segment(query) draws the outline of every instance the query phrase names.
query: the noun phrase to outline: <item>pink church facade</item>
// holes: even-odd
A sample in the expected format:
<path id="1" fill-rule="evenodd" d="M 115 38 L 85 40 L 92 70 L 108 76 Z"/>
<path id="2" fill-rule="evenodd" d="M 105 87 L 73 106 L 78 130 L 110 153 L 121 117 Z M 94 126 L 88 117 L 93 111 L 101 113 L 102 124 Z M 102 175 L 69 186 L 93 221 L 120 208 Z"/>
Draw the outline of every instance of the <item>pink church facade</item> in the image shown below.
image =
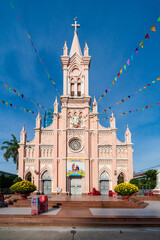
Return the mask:
<path id="1" fill-rule="evenodd" d="M 108 194 L 108 190 L 113 190 L 116 185 L 122 181 L 129 182 L 133 175 L 133 151 L 131 139 L 131 134 L 128 125 L 125 134 L 125 142 L 120 142 L 117 138 L 116 133 L 117 131 L 115 118 L 113 112 L 110 121 L 110 126 L 106 128 L 100 125 L 98 117 L 98 105 L 95 98 L 91 107 L 91 97 L 89 95 L 89 71 L 91 58 L 88 54 L 90 53 L 86 42 L 83 55 L 79 43 L 77 29 L 75 28 L 73 41 L 69 54 L 66 41 L 63 50 L 63 54 L 61 58 L 63 73 L 63 94 L 61 97 L 61 109 L 59 112 L 59 104 L 56 98 L 54 105 L 53 122 L 49 127 L 43 128 L 41 125 L 41 117 L 39 113 L 36 119 L 35 136 L 31 142 L 26 141 L 27 135 L 24 126 L 21 132 L 20 139 L 18 176 L 26 180 L 30 175 L 32 180 L 37 187 L 37 192 L 48 194 L 55 194 L 60 191 L 63 194 L 86 194 L 91 191 L 94 187 L 103 194 Z M 92 106 L 94 111 L 89 112 Z"/>

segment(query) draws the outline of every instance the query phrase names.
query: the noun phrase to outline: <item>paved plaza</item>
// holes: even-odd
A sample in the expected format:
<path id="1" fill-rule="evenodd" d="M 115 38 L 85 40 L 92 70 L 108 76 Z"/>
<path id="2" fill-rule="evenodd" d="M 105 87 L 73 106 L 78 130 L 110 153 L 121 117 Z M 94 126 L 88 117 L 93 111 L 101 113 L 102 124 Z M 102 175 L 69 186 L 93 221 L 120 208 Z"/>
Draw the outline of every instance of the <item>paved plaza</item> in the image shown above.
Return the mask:
<path id="1" fill-rule="evenodd" d="M 160 201 L 145 201 L 150 204 L 145 208 L 141 209 L 125 209 L 119 208 L 113 209 L 107 208 L 109 209 L 91 208 L 90 210 L 92 214 L 92 215 L 97 216 L 95 215 L 102 216 L 136 216 L 149 216 L 160 217 Z"/>
<path id="2" fill-rule="evenodd" d="M 160 238 L 160 228 L 88 228 L 84 228 L 76 227 L 78 228 L 64 227 L 0 227 L 0 239 L 3 240 L 14 240 L 12 239 L 21 240 L 53 240 L 82 240 L 80 239 L 87 240 L 101 240 L 105 239 L 110 240 L 143 240 L 141 239 L 150 240 L 159 240 Z"/>

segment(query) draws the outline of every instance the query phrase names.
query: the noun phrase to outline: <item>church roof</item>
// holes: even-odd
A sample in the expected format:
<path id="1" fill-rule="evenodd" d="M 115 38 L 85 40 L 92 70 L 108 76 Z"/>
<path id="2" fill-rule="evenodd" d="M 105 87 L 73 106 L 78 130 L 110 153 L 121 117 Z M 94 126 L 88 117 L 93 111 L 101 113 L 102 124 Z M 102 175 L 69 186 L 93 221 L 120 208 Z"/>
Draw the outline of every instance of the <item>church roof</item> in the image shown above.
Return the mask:
<path id="1" fill-rule="evenodd" d="M 78 35 L 77 31 L 74 31 L 74 38 L 73 39 L 71 48 L 70 53 L 69 55 L 72 56 L 75 52 L 81 56 L 82 56 L 81 48 L 79 42 Z"/>

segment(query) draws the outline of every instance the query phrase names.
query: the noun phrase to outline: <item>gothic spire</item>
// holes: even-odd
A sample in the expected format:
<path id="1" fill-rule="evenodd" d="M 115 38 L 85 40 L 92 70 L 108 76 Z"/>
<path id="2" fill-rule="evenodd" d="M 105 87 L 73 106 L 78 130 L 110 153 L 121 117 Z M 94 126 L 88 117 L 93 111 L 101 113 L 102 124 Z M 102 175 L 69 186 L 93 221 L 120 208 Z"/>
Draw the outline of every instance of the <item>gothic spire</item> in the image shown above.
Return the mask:
<path id="1" fill-rule="evenodd" d="M 63 48 L 63 54 L 64 56 L 68 56 L 68 50 L 67 43 L 66 40 Z"/>
<path id="2" fill-rule="evenodd" d="M 27 138 L 27 134 L 25 128 L 24 124 L 20 135 L 20 142 L 25 143 Z"/>
<path id="3" fill-rule="evenodd" d="M 87 44 L 87 40 L 85 43 L 84 54 L 84 56 L 88 56 L 89 54 L 89 49 Z"/>
<path id="4" fill-rule="evenodd" d="M 125 134 L 125 142 L 127 143 L 131 143 L 131 133 L 127 124 L 127 128 Z"/>
<path id="5" fill-rule="evenodd" d="M 79 42 L 77 30 L 77 27 L 80 27 L 80 24 L 77 24 L 77 18 L 73 19 L 75 20 L 75 24 L 72 24 L 72 27 L 75 27 L 74 36 L 70 52 L 70 56 L 72 56 L 75 52 L 81 56 L 82 56 L 81 48 Z"/>
<path id="6" fill-rule="evenodd" d="M 97 105 L 96 97 L 94 95 L 94 100 L 92 104 L 93 112 L 93 113 L 97 113 L 97 109 L 98 103 Z"/>
<path id="7" fill-rule="evenodd" d="M 116 128 L 116 124 L 114 114 L 113 116 L 113 111 L 112 111 L 110 119 L 110 128 L 114 128 L 112 129 Z"/>
<path id="8" fill-rule="evenodd" d="M 54 104 L 54 113 L 58 114 L 59 110 L 59 104 L 57 100 L 57 96 L 56 96 Z"/>
<path id="9" fill-rule="evenodd" d="M 40 111 L 38 111 L 38 114 L 36 118 L 36 128 L 39 129 L 41 128 L 41 122 L 42 122 L 41 118 Z"/>

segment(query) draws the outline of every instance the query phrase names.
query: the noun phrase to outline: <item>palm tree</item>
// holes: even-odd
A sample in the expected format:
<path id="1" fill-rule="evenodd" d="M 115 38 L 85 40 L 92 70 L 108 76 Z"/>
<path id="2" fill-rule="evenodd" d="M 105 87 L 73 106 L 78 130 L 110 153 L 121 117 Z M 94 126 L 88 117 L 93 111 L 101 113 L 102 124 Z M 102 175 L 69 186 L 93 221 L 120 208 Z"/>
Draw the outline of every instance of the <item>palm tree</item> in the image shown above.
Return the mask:
<path id="1" fill-rule="evenodd" d="M 13 162 L 17 165 L 16 166 L 18 170 L 18 148 L 20 147 L 18 142 L 16 138 L 13 134 L 11 134 L 12 138 L 10 141 L 4 141 L 3 144 L 5 145 L 1 146 L 1 150 L 5 150 L 4 149 L 6 150 L 3 156 L 4 156 L 5 159 L 8 163 L 9 158 L 13 158 Z"/>

